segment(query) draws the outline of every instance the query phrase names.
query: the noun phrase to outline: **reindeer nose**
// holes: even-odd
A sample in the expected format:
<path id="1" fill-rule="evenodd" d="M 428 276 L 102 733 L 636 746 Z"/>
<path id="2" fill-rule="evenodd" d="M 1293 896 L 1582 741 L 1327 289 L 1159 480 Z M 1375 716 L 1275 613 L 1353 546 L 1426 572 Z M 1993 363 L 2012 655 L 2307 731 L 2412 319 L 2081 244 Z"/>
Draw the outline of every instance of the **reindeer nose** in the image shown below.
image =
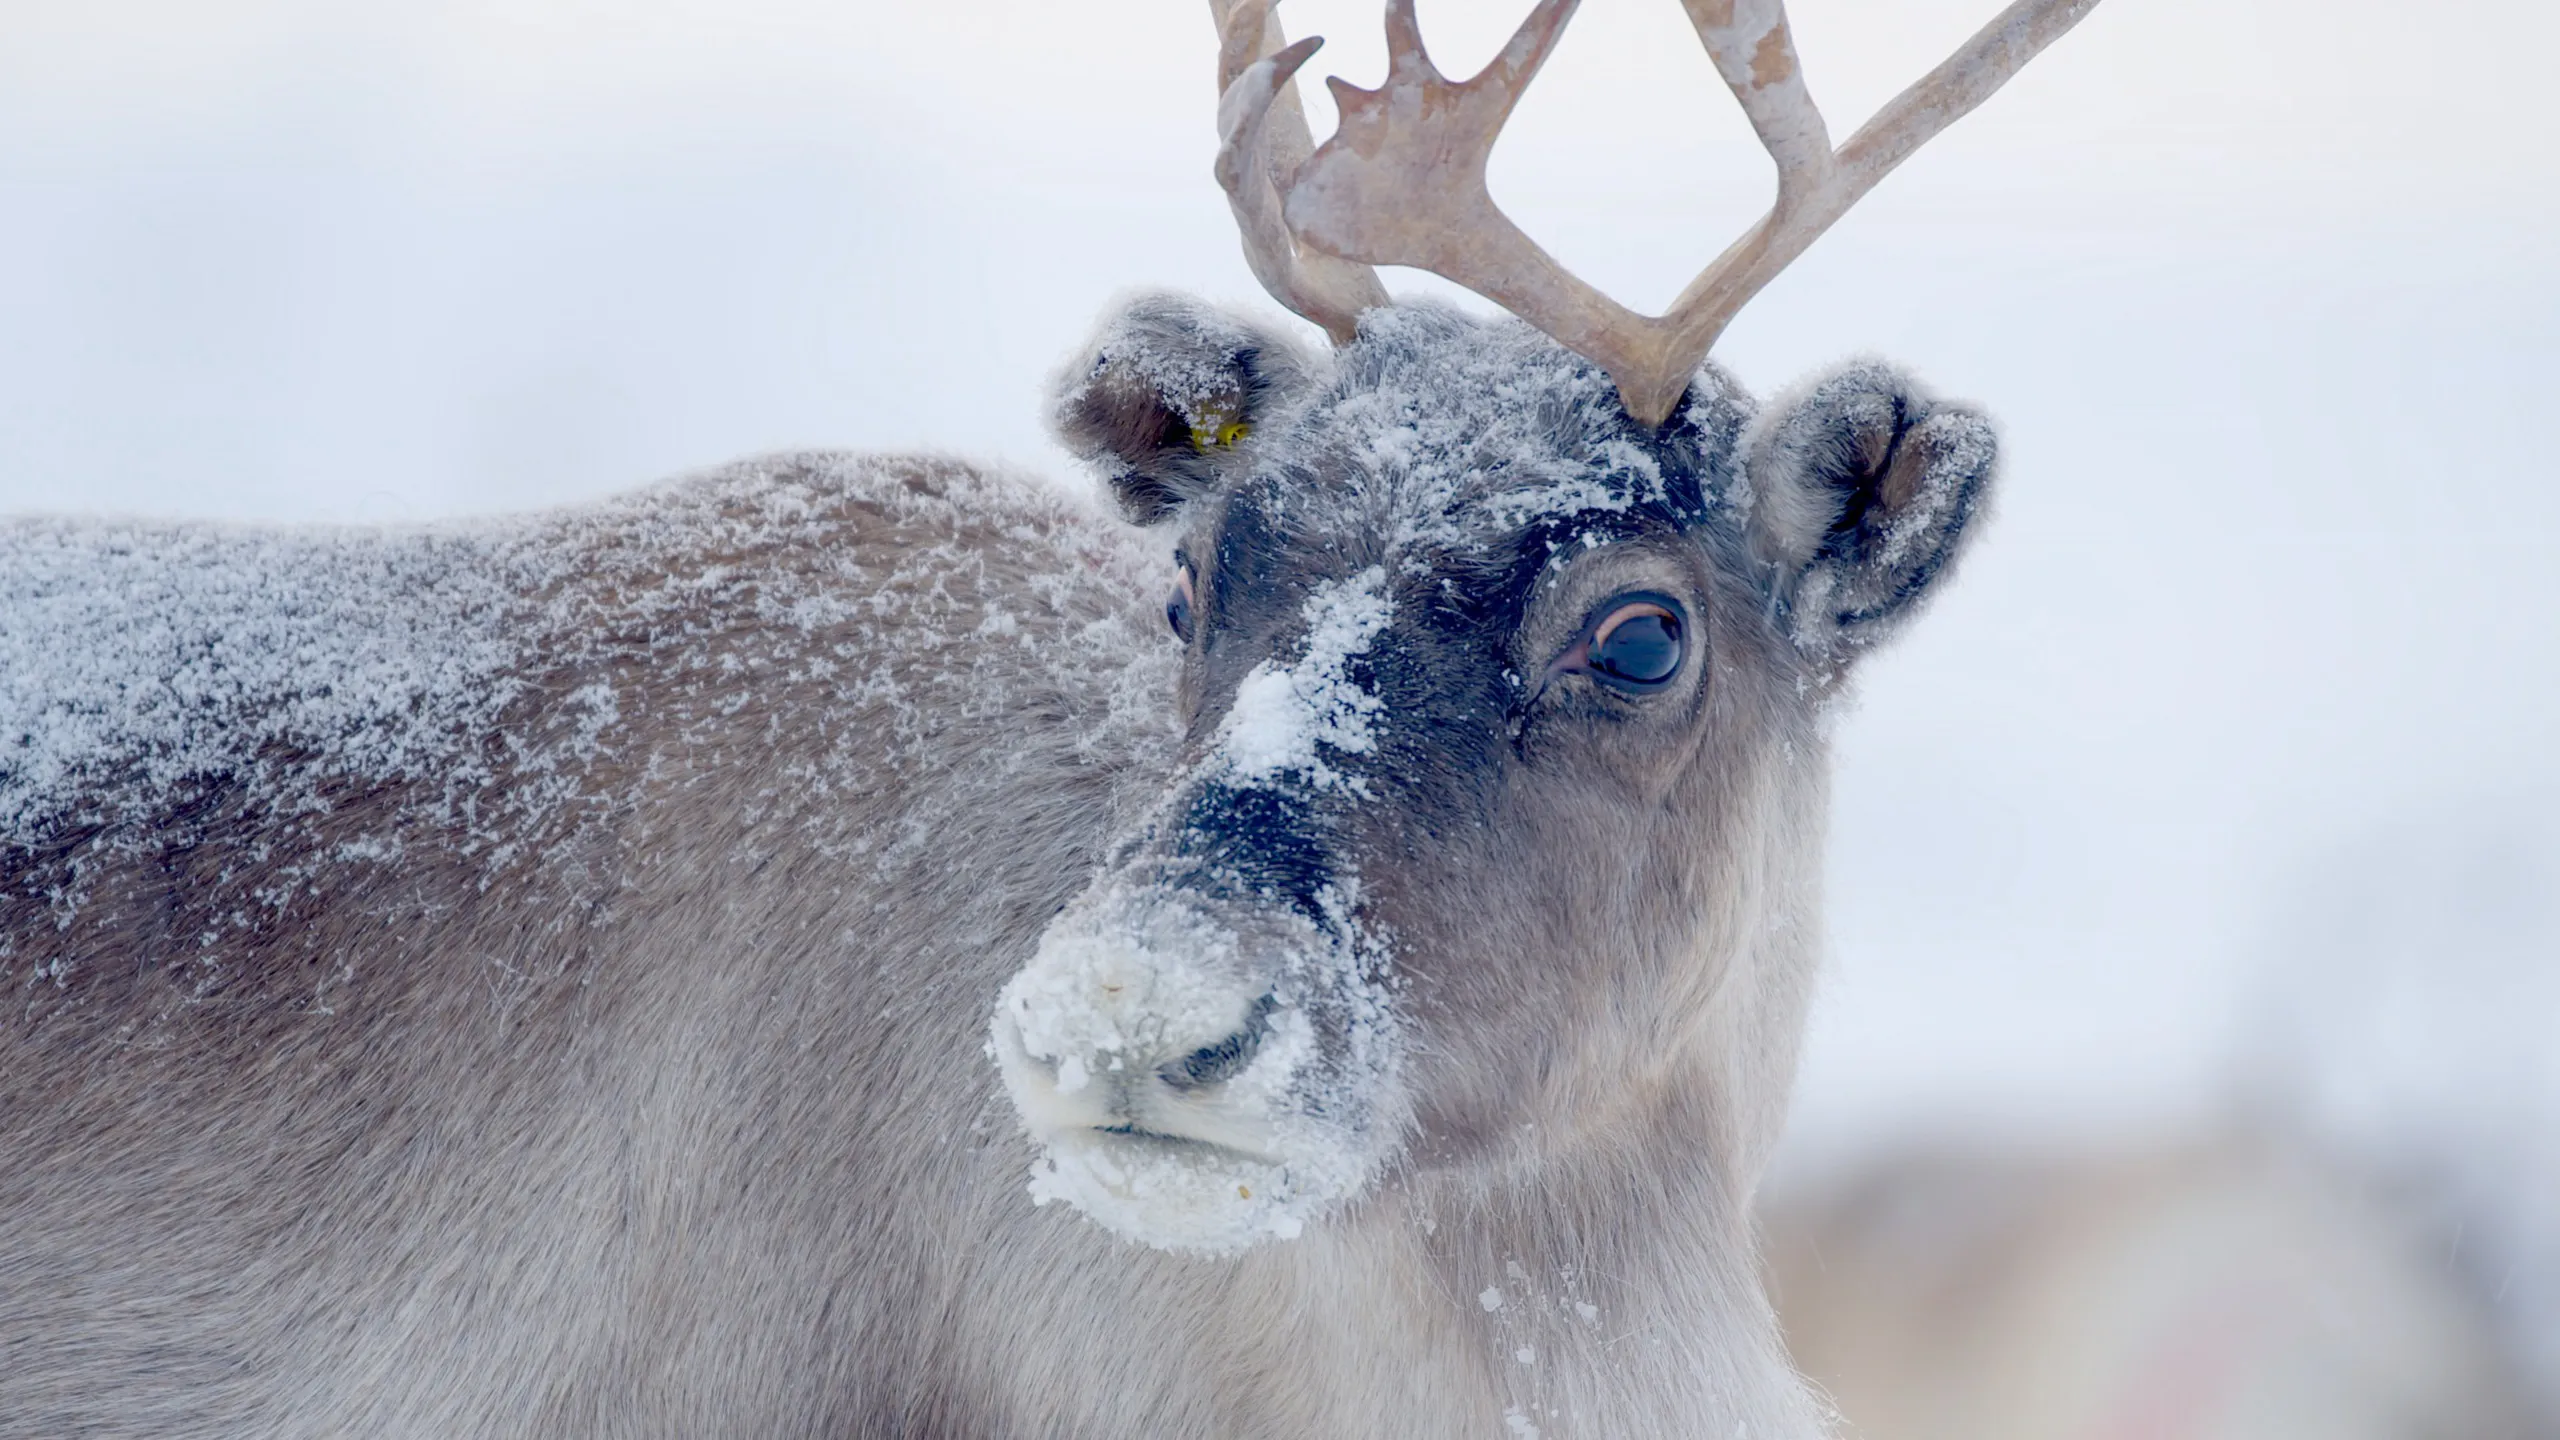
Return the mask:
<path id="1" fill-rule="evenodd" d="M 1205 1100 L 1219 1088 L 1246 1074 L 1266 1050 L 1280 1006 L 1277 996 L 1267 991 L 1240 1007 L 1243 1015 L 1223 1037 L 1202 1043 L 1201 1036 L 1217 1030 L 1185 1029 L 1121 985 L 1077 984 L 1052 988 L 1040 1001 L 1018 995 L 998 1007 L 992 1049 L 1020 1085 L 1043 1106 L 1062 1105 L 1078 1113 L 1093 1110 L 1126 1119 L 1123 1110 L 1147 1107 L 1142 1093 L 1153 1086 L 1187 1099 Z"/>
<path id="2" fill-rule="evenodd" d="M 1270 1017 L 1277 1006 L 1276 996 L 1266 993 L 1255 1002 L 1237 1032 L 1157 1068 L 1157 1078 L 1173 1089 L 1185 1091 L 1201 1089 L 1225 1083 L 1248 1068 L 1270 1031 Z"/>

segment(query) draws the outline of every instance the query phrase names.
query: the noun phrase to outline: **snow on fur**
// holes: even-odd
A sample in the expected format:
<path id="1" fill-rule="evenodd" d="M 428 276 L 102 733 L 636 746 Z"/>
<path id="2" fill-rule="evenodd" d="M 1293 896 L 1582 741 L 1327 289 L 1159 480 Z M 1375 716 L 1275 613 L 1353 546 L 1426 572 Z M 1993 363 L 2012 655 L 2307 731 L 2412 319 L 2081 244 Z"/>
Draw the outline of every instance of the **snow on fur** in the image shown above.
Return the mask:
<path id="1" fill-rule="evenodd" d="M 1095 577 L 1124 596 L 1150 592 L 1164 560 L 1091 503 L 1022 479 L 916 459 L 783 454 L 575 510 L 427 527 L 289 529 L 43 518 L 0 523 L 0 845 L 24 855 L 5 903 L 41 905 L 69 925 L 116 859 L 189 843 L 188 826 L 234 817 L 254 840 L 260 876 L 233 862 L 191 904 L 236 881 L 202 940 L 271 919 L 342 867 L 396 862 L 418 838 L 485 868 L 555 863 L 618 804 L 631 777 L 708 763 L 762 694 L 777 686 L 816 686 L 837 698 L 814 712 L 853 717 L 757 802 L 802 816 L 823 853 L 880 868 L 915 850 L 916 835 L 848 830 L 827 803 L 940 760 L 932 740 L 950 724 L 1004 724 L 1026 669 L 996 652 L 1034 643 L 1020 618 L 968 599 L 988 558 L 973 531 L 1058 550 L 1047 600 L 1091 606 Z M 1116 613 L 1088 622 L 1045 671 L 1057 684 L 1109 698 L 1078 724 L 1127 736 L 1156 736 L 1173 658 L 1159 634 Z M 654 708 L 644 728 L 626 713 L 640 685 Z M 883 516 L 900 531 L 895 546 L 877 544 Z"/>
<path id="2" fill-rule="evenodd" d="M 523 682 L 509 673 L 522 647 L 507 631 L 526 601 L 509 585 L 489 535 L 455 532 L 312 531 L 288 532 L 43 520 L 0 527 L 0 841 L 26 844 L 45 821 L 115 822 L 148 808 L 183 783 L 237 774 L 276 750 L 323 756 L 330 771 L 378 781 L 457 765 L 486 771 L 465 753 L 469 737 L 486 731 Z"/>
<path id="3" fill-rule="evenodd" d="M 1664 495 L 1664 477 L 1655 459 L 1627 440 L 1606 375 L 1522 323 L 1482 324 L 1434 305 L 1409 305 L 1365 315 L 1361 350 L 1343 357 L 1331 389 L 1291 426 L 1286 448 L 1265 452 L 1268 468 L 1352 477 L 1358 488 L 1339 502 L 1383 517 L 1390 547 L 1415 557 L 1494 545 L 1543 518 L 1621 511 Z M 1737 398 L 1713 369 L 1702 371 L 1690 404 L 1708 408 Z"/>
<path id="4" fill-rule="evenodd" d="M 1367 1182 L 1401 1138 L 1403 1037 L 1389 984 L 1391 945 L 1355 921 L 1356 867 L 1338 855 L 1326 926 L 1242 938 L 1202 914 L 1180 880 L 1105 881 L 1062 916 L 1000 1000 L 991 1045 L 1044 1156 L 1030 1183 L 1036 1200 L 1066 1200 L 1114 1232 L 1159 1247 L 1216 1254 L 1295 1233 Z M 1383 555 L 1312 579 L 1291 634 L 1242 676 L 1197 766 L 1168 793 L 1181 798 L 1197 785 L 1290 793 L 1315 806 L 1371 804 L 1375 793 L 1347 761 L 1377 752 L 1384 703 L 1359 682 L 1360 662 L 1396 618 L 1398 585 L 1421 584 L 1546 522 L 1617 513 L 1669 498 L 1661 462 L 1628 438 L 1607 377 L 1523 325 L 1485 325 L 1423 305 L 1366 316 L 1361 347 L 1339 355 L 1314 396 L 1256 424 L 1254 467 L 1278 483 L 1258 496 L 1269 518 L 1313 538 L 1379 537 Z M 1091 1093 L 1114 1087 L 1130 1108 L 1167 1102 L 1142 1078 L 1238 1031 L 1246 998 L 1268 990 L 1278 1003 L 1249 1069 L 1223 1085 L 1213 1122 L 1191 1109 L 1167 1117 L 1163 1132 Z M 1150 360 L 1149 380 L 1183 413 L 1229 382 L 1223 371 L 1192 373 L 1177 358 Z M 1702 404 L 1730 403 L 1712 374 L 1701 381 Z M 1283 906 L 1236 910 L 1285 926 Z"/>
<path id="5" fill-rule="evenodd" d="M 1382 593 L 1386 578 L 1383 568 L 1371 567 L 1348 580 L 1319 587 L 1303 608 L 1309 627 L 1303 657 L 1288 667 L 1260 661 L 1241 682 L 1219 733 L 1218 747 L 1236 779 L 1247 784 L 1266 782 L 1283 773 L 1296 773 L 1319 785 L 1340 785 L 1346 782 L 1320 759 L 1324 750 L 1366 755 L 1377 747 L 1370 723 L 1382 707 L 1378 699 L 1352 682 L 1347 669 L 1392 619 L 1392 602 Z"/>
<path id="6" fill-rule="evenodd" d="M 1290 1239 L 1372 1179 L 1402 1124 L 1377 1110 L 1401 1062 L 1401 1033 L 1382 980 L 1383 952 L 1352 918 L 1353 900 L 1336 890 L 1324 896 L 1328 924 L 1264 915 L 1262 932 L 1249 941 L 1197 909 L 1178 888 L 1105 880 L 1044 933 L 1037 955 L 1001 992 L 991 1046 L 1042 1153 L 1027 1186 L 1036 1205 L 1064 1201 L 1117 1235 L 1168 1251 L 1222 1256 L 1271 1239 Z M 1145 1117 L 1119 1119 L 1099 1090 L 1142 1076 L 1193 1043 L 1235 1033 L 1246 1021 L 1239 998 L 1263 988 L 1259 967 L 1275 959 L 1267 990 L 1274 1002 L 1250 1065 L 1184 1114 L 1185 1139 L 1146 1133 Z M 1328 1059 L 1318 1038 L 1318 1014 L 1340 1032 L 1337 1057 Z M 1043 1062 L 1055 1062 L 1054 1080 L 1033 1079 Z"/>

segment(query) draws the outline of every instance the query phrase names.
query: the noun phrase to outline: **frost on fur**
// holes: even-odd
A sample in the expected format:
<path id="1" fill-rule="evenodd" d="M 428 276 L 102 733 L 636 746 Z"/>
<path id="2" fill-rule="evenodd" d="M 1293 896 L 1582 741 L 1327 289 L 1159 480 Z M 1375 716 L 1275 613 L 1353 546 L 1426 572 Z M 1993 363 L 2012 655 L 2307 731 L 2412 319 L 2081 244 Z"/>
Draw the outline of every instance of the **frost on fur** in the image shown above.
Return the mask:
<path id="1" fill-rule="evenodd" d="M 1964 407 L 1934 400 L 1904 375 L 1882 364 L 1862 363 L 1843 368 L 1771 406 L 1745 442 L 1751 479 L 1755 548 L 1775 573 L 1790 640 L 1808 656 L 1825 659 L 1875 645 L 1912 617 L 1961 555 L 1989 489 L 1997 459 L 1996 437 L 1987 419 Z"/>
<path id="2" fill-rule="evenodd" d="M 1875 366 L 1843 371 L 1744 436 L 1753 406 L 1720 372 L 1702 368 L 1675 423 L 1657 433 L 1631 423 L 1607 374 L 1525 326 L 1481 323 L 1431 305 L 1371 311 L 1329 370 L 1258 368 L 1248 329 L 1193 302 L 1145 298 L 1111 321 L 1061 385 L 1061 433 L 1096 461 L 1142 524 L 1180 512 L 1202 596 L 1193 682 L 1209 695 L 1185 764 L 1083 897 L 1058 918 L 999 1000 L 990 1041 L 1023 1125 L 1043 1147 L 1034 1196 L 1068 1202 L 1117 1234 L 1169 1249 L 1222 1251 L 1291 1234 L 1359 1190 L 1401 1141 L 1411 1101 L 1401 1090 L 1403 1038 L 1385 931 L 1355 904 L 1372 834 L 1400 836 L 1391 864 L 1411 869 L 1413 837 L 1471 833 L 1503 752 L 1465 749 L 1519 730 L 1519 714 L 1459 710 L 1464 695 L 1534 702 L 1521 676 L 1565 676 L 1550 653 L 1512 658 L 1497 686 L 1472 678 L 1518 639 L 1463 629 L 1579 595 L 1569 577 L 1643 567 L 1640 588 L 1692 584 L 1670 549 L 1688 546 L 1756 592 L 1731 623 L 1769 626 L 1764 649 L 1791 697 L 1819 691 L 1847 643 L 1864 644 L 1934 581 L 1964 534 L 1990 458 L 1987 429 Z M 1230 452 L 1203 442 L 1213 418 L 1251 414 L 1251 441 Z M 1576 614 L 1532 629 L 1563 648 L 1590 621 Z M 1425 798 L 1419 786 L 1446 773 L 1463 797 Z M 1554 746 L 1576 721 L 1558 718 L 1538 743 Z M 1606 705 L 1582 683 L 1583 716 Z M 1727 599 L 1691 593 L 1692 614 Z"/>
<path id="3" fill-rule="evenodd" d="M 1353 682 L 1348 668 L 1392 618 L 1392 604 L 1382 593 L 1386 572 L 1373 566 L 1346 581 L 1322 587 L 1304 606 L 1309 628 L 1303 657 L 1285 668 L 1263 660 L 1242 680 L 1219 733 L 1218 748 L 1239 783 L 1259 785 L 1287 772 L 1319 785 L 1343 785 L 1343 777 L 1323 762 L 1323 751 L 1366 755 L 1377 748 L 1371 722 L 1381 707 L 1376 697 Z"/>
<path id="4" fill-rule="evenodd" d="M 1050 927 L 1033 959 L 1000 994 L 990 1042 L 1018 1111 L 1042 1150 L 1029 1184 L 1036 1204 L 1064 1201 L 1117 1235 L 1160 1249 L 1218 1255 L 1296 1235 L 1371 1180 L 1399 1128 L 1391 1107 L 1400 1043 L 1375 941 L 1353 921 L 1348 897 L 1327 896 L 1324 923 L 1254 914 L 1244 936 L 1176 889 L 1107 879 Z"/>
<path id="5" fill-rule="evenodd" d="M 867 869 L 906 863 L 920 837 L 851 821 L 849 803 L 897 776 L 948 764 L 936 740 L 971 716 L 938 712 L 917 677 L 943 678 L 988 720 L 1030 701 L 1020 659 L 1090 574 L 1135 591 L 1159 561 L 1090 505 L 1013 479 L 846 457 L 784 456 L 567 513 L 417 527 L 289 530 L 37 518 L 0 523 L 0 857 L 8 861 L 0 918 L 77 928 L 130 864 L 247 834 L 257 843 L 180 891 L 188 960 L 162 957 L 185 1005 L 241 982 L 217 956 L 240 937 L 295 933 L 292 919 L 412 864 L 457 865 L 482 886 L 504 878 L 595 895 L 618 859 L 614 835 L 635 783 L 704 765 L 740 716 L 786 692 L 826 692 L 810 742 L 755 801 L 760 815 L 791 816 L 838 862 Z M 1154 734 L 1169 660 L 1151 632 L 1118 615 L 1088 619 L 1043 674 L 1112 698 L 1090 721 L 1111 745 Z M 996 608 L 966 601 L 989 557 L 952 541 L 962 523 L 1008 526 L 1019 540 L 1056 546 L 1055 581 Z M 73 1000 L 94 949 L 72 942 L 42 964 L 45 989 Z M 300 1002 L 324 1010 L 364 967 L 331 961 Z M 886 523 L 915 542 L 885 561 L 845 542 Z M 660 691 L 635 710 L 635 688 Z"/>

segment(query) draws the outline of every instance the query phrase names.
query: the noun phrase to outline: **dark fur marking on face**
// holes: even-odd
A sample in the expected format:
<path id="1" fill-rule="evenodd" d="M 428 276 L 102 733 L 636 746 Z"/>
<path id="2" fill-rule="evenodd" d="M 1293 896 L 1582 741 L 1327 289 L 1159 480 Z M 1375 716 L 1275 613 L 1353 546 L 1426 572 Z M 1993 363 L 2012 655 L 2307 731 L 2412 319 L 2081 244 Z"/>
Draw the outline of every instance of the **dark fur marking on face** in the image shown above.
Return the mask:
<path id="1" fill-rule="evenodd" d="M 1270 896 L 1281 898 L 1319 925 L 1327 924 L 1321 896 L 1335 881 L 1335 870 L 1317 813 L 1303 798 L 1279 788 L 1213 783 L 1201 786 L 1189 799 L 1172 839 L 1172 853 L 1193 865 L 1191 885 L 1220 900 Z"/>
<path id="2" fill-rule="evenodd" d="M 1650 468 L 1604 470 L 1597 475 L 1620 501 L 1537 514 L 1507 529 L 1475 518 L 1556 483 L 1552 468 L 1526 467 L 1515 485 L 1488 485 L 1434 517 L 1481 542 L 1410 545 L 1388 560 L 1398 609 L 1396 622 L 1348 666 L 1348 678 L 1383 702 L 1374 755 L 1328 757 L 1330 766 L 1374 785 L 1372 844 L 1417 851 L 1489 822 L 1508 768 L 1531 758 L 1522 744 L 1524 711 L 1539 698 L 1532 678 L 1547 656 L 1514 658 L 1518 632 L 1536 599 L 1537 586 L 1560 558 L 1628 543 L 1721 544 L 1730 538 L 1729 512 L 1709 501 L 1707 434 L 1695 425 L 1619 436 L 1645 456 Z M 1235 489 L 1210 521 L 1205 547 L 1217 558 L 1205 586 L 1204 648 L 1228 652 L 1211 665 L 1213 694 L 1262 656 L 1289 657 L 1287 630 L 1316 586 L 1351 572 L 1366 557 L 1345 553 L 1344 536 L 1375 535 L 1373 512 L 1396 499 L 1357 470 L 1343 474 L 1265 471 Z M 1593 722 L 1623 722 L 1629 715 L 1597 705 L 1582 707 Z M 1346 798 L 1318 794 L 1308 803 L 1330 812 Z M 1349 835 L 1337 828 L 1315 842 L 1338 847 Z"/>

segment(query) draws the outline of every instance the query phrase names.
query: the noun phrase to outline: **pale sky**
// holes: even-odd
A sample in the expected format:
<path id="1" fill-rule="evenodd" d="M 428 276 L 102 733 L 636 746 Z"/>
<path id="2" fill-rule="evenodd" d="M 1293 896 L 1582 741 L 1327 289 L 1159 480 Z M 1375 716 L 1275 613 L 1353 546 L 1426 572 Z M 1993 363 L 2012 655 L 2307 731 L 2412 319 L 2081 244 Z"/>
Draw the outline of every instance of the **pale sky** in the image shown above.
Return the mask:
<path id="1" fill-rule="evenodd" d="M 2301 917 L 2416 874 L 2377 964 L 2427 969 L 2427 906 L 2472 906 L 2441 860 L 2493 835 L 2519 895 L 2558 893 L 2560 495 L 2547 442 L 2560 370 L 2560 113 L 2548 75 L 2560 9 L 2516 3 L 2110 0 L 2015 83 L 1903 169 L 1742 316 L 1717 355 L 1764 394 L 1848 354 L 1881 353 L 2002 421 L 2008 458 L 1999 515 L 1955 593 L 1873 672 L 1841 739 L 1832 905 L 1836 957 L 1806 1074 L 1799 1132 L 1807 1146 L 1957 1122 L 2054 1132 L 2191 1120 L 2254 1070 L 2285 989 L 2334 974 Z M 580 0 L 402 6 L 8 1 L 0 62 L 0 508 L 386 522 L 571 501 L 777 446 L 932 447 L 1073 474 L 1038 430 L 1039 383 L 1119 291 L 1167 285 L 1262 307 L 1212 181 L 1212 37 L 1205 4 Z M 1657 308 L 1765 205 L 1769 171 L 1672 0 L 1590 0 L 1495 158 L 1495 193 L 1551 249 L 1630 303 Z M 1836 138 L 1990 15 L 1992 0 L 1801 0 L 1798 46 Z M 2525 903 L 2479 1004 L 2415 1037 L 2476 1055 L 2560 1050 L 2560 919 Z M 1371 0 L 1289 0 L 1290 31 L 1331 37 L 1310 70 L 1374 83 L 1383 51 Z M 1421 22 L 1446 70 L 1472 70 L 1527 7 L 1423 0 Z"/>

